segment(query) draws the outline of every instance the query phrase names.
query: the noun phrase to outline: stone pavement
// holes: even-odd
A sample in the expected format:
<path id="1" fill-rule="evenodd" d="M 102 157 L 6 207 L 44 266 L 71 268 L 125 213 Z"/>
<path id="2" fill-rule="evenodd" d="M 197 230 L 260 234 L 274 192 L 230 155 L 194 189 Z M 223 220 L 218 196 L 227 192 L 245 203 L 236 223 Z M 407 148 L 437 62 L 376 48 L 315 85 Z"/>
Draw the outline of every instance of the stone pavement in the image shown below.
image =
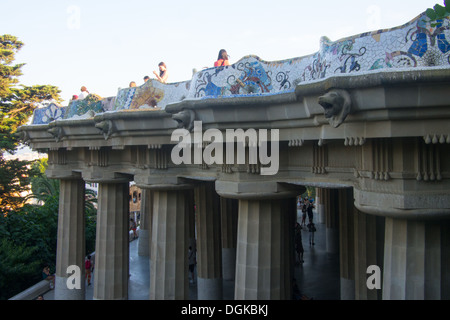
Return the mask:
<path id="1" fill-rule="evenodd" d="M 294 274 L 301 292 L 315 300 L 339 300 L 340 294 L 339 255 L 326 253 L 325 224 L 316 223 L 315 243 L 314 247 L 309 245 L 309 232 L 305 230 L 302 231 L 302 235 L 304 250 L 304 263 L 300 265 L 296 265 L 294 269 Z M 149 284 L 150 280 L 149 261 L 148 257 L 138 256 L 138 240 L 130 241 L 130 256 L 129 300 L 148 300 L 149 296 Z M 234 281 L 223 281 L 223 296 L 224 300 L 234 300 Z M 197 286 L 190 283 L 189 290 L 189 300 L 197 300 Z M 92 278 L 92 284 L 86 287 L 86 300 L 93 300 L 93 276 Z M 44 300 L 54 300 L 54 289 L 44 295 Z"/>

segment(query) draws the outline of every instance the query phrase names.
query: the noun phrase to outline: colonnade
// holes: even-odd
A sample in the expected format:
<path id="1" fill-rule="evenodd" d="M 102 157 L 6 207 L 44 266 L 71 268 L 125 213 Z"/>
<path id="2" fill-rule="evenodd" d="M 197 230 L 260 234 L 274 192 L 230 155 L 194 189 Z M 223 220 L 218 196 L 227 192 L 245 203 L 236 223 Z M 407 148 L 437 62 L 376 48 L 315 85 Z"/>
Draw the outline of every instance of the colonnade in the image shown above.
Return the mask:
<path id="1" fill-rule="evenodd" d="M 291 286 L 294 268 L 293 229 L 297 211 L 295 197 L 234 199 L 221 197 L 215 192 L 214 182 L 199 182 L 192 184 L 143 188 L 142 192 L 139 255 L 150 256 L 150 280 L 149 299 L 188 299 L 188 246 L 195 246 L 197 251 L 198 300 L 223 299 L 222 284 L 224 280 L 235 281 L 235 300 L 291 299 L 292 293 Z M 327 251 L 331 254 L 339 254 L 340 285 L 341 299 L 449 299 L 450 226 L 448 221 L 440 222 L 401 219 L 370 215 L 357 210 L 353 204 L 353 188 L 330 189 L 317 188 L 317 219 L 326 223 Z M 94 299 L 103 300 L 128 299 L 129 248 L 128 239 L 128 180 L 99 182 L 96 252 L 96 265 L 94 277 Z M 80 178 L 61 179 L 55 299 L 85 299 L 84 281 L 79 289 L 67 289 L 67 266 L 79 265 L 84 280 L 84 181 Z M 381 288 L 369 290 L 367 266 L 379 266 L 381 273 Z"/>

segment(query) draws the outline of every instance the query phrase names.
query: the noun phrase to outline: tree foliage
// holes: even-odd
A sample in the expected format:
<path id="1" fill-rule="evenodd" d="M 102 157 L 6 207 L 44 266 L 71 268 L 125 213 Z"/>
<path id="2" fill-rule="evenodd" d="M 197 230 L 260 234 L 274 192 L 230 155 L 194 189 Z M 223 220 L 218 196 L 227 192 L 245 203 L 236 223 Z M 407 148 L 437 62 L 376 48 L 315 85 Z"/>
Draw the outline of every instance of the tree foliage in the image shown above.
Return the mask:
<path id="1" fill-rule="evenodd" d="M 58 200 L 55 199 L 42 206 L 25 206 L 19 211 L 12 211 L 6 216 L 0 216 L 0 267 L 2 271 L 0 274 L 0 299 L 7 299 L 33 285 L 42 279 L 41 274 L 43 266 L 47 264 L 54 270 L 56 258 L 57 223 L 58 213 Z"/>
<path id="2" fill-rule="evenodd" d="M 31 180 L 31 188 L 32 192 L 27 199 L 33 199 L 47 207 L 54 207 L 53 210 L 57 215 L 59 202 L 60 188 L 60 181 L 55 179 L 50 179 L 44 174 L 47 167 L 47 158 L 37 160 L 33 165 L 33 169 L 38 172 Z M 96 230 L 96 222 L 97 210 L 96 206 L 97 200 L 97 195 L 92 189 L 85 189 L 85 232 L 86 252 L 90 253 L 95 250 Z M 55 245 L 55 253 L 56 251 L 56 243 Z"/>
<path id="3" fill-rule="evenodd" d="M 27 161 L 13 160 L 5 160 L 4 155 L 5 151 L 14 154 L 18 147 L 20 141 L 14 134 L 19 126 L 26 124 L 35 109 L 40 105 L 51 101 L 60 102 L 61 99 L 59 95 L 60 91 L 57 87 L 49 85 L 43 85 L 25 86 L 19 84 L 19 78 L 22 74 L 23 63 L 15 64 L 15 56 L 24 45 L 17 37 L 10 35 L 0 35 L 0 169 L 0 214 L 6 214 L 12 210 L 17 210 L 24 204 L 24 199 L 21 194 L 28 189 L 29 181 L 29 177 L 35 173 L 30 171 L 31 163 Z"/>
<path id="4" fill-rule="evenodd" d="M 428 8 L 426 11 L 426 14 L 432 21 L 444 18 L 450 14 L 450 6 L 449 2 L 446 1 L 448 0 L 444 0 L 444 6 L 437 4 L 432 8 Z"/>
<path id="5" fill-rule="evenodd" d="M 22 193 L 29 188 L 30 177 L 34 174 L 33 170 L 29 168 L 29 161 L 24 161 L 16 159 L 8 160 L 4 159 L 2 155 L 0 158 L 0 214 L 7 214 L 8 212 L 17 210 L 23 206 L 24 200 Z"/>
<path id="6" fill-rule="evenodd" d="M 30 283 L 36 283 L 39 279 L 40 274 L 35 272 L 40 268 L 39 261 L 33 259 L 34 254 L 38 251 L 38 247 L 28 247 L 25 245 L 17 245 L 9 241 L 5 238 L 0 238 L 0 269 L 2 270 L 2 274 L 0 277 L 0 300 L 5 300 L 22 291 L 25 286 Z"/>
<path id="7" fill-rule="evenodd" d="M 43 265 L 50 265 L 51 272 L 55 270 L 57 242 L 57 236 L 60 187 L 59 180 L 50 179 L 44 175 L 47 167 L 47 159 L 43 158 L 35 161 L 32 166 L 35 175 L 31 177 L 31 186 L 32 194 L 26 198 L 38 200 L 38 204 L 28 204 L 16 211 L 10 211 L 6 216 L 0 215 L 0 271 L 7 267 L 9 271 L 0 273 L 0 299 L 7 299 L 40 281 Z M 86 188 L 85 203 L 85 230 L 86 252 L 89 253 L 95 251 L 96 225 L 96 194 L 91 190 Z"/>
<path id="8" fill-rule="evenodd" d="M 0 35 L 0 271 L 0 299 L 6 299 L 32 285 L 41 279 L 42 263 L 54 265 L 56 252 L 56 239 L 58 204 L 58 199 L 49 200 L 42 206 L 36 207 L 24 204 L 26 199 L 22 194 L 29 190 L 31 177 L 38 173 L 30 161 L 24 161 L 15 159 L 7 160 L 4 156 L 6 151 L 14 155 L 20 142 L 14 134 L 19 126 L 26 124 L 34 109 L 40 105 L 51 101 L 60 102 L 58 87 L 48 85 L 40 85 L 28 86 L 20 85 L 18 78 L 22 75 L 23 63 L 14 63 L 17 52 L 25 45 L 12 35 Z"/>

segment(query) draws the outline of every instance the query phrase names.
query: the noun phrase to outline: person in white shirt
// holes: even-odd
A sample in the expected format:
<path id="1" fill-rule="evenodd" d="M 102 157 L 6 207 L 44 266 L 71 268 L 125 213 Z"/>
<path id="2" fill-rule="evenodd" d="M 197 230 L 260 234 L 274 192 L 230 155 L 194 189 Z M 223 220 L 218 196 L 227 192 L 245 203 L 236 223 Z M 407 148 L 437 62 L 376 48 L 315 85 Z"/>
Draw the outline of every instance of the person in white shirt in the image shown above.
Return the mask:
<path id="1" fill-rule="evenodd" d="M 89 94 L 89 92 L 85 86 L 82 86 L 80 90 L 81 90 L 81 92 L 78 96 L 79 101 L 80 100 L 86 98 Z"/>

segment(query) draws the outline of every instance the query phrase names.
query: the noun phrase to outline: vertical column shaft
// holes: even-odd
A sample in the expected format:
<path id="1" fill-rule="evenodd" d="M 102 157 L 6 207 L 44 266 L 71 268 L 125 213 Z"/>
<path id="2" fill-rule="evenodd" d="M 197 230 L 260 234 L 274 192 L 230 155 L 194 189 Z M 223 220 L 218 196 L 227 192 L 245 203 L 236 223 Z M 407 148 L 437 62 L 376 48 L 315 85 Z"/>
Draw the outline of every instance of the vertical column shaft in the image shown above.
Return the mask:
<path id="1" fill-rule="evenodd" d="M 188 214 L 188 218 L 189 230 L 188 232 L 189 244 L 196 253 L 197 248 L 196 241 L 196 234 L 195 217 L 196 213 L 195 212 L 194 189 L 192 188 L 193 189 L 188 189 L 186 192 L 186 199 Z"/>
<path id="2" fill-rule="evenodd" d="M 215 191 L 214 183 L 202 183 L 194 189 L 197 214 L 197 255 L 198 267 L 197 272 L 198 300 L 221 300 L 223 297 L 222 261 L 221 232 L 220 202 L 219 197 Z"/>
<path id="3" fill-rule="evenodd" d="M 381 227 L 384 235 L 384 225 L 380 225 L 378 220 L 382 219 L 384 223 L 384 218 L 366 214 L 356 209 L 354 210 L 354 228 L 355 250 L 355 299 L 360 300 L 376 300 L 380 298 L 381 289 L 369 289 L 367 286 L 367 277 L 368 279 L 367 268 L 370 266 L 382 267 L 382 256 L 379 256 L 378 252 L 383 249 L 382 241 L 380 241 L 379 236 Z"/>
<path id="4" fill-rule="evenodd" d="M 85 203 L 85 185 L 83 180 L 79 179 L 68 180 L 62 179 L 60 182 L 60 193 L 58 222 L 57 245 L 56 277 L 55 282 L 55 299 L 66 300 L 85 300 L 85 271 L 84 267 L 85 247 L 85 221 L 84 217 Z M 68 275 L 67 268 L 74 265 L 79 267 L 80 275 L 80 279 L 75 279 L 73 285 L 79 284 L 79 289 L 75 288 L 68 288 L 67 283 L 68 277 L 70 277 L 73 271 Z"/>
<path id="5" fill-rule="evenodd" d="M 323 204 L 325 212 L 326 234 L 326 246 L 327 252 L 332 253 L 338 253 L 339 249 L 339 228 L 338 209 L 337 205 L 338 201 L 338 195 L 336 189 L 322 189 L 321 200 Z"/>
<path id="6" fill-rule="evenodd" d="M 291 269 L 289 265 L 292 261 L 292 253 L 293 249 L 289 247 L 289 229 L 294 227 L 288 223 L 293 221 L 286 211 L 287 207 L 282 200 L 239 200 L 239 212 L 236 271 L 235 300 L 242 300 L 246 299 L 255 300 L 290 299 L 291 290 L 289 281 L 293 278 L 289 274 Z"/>
<path id="7" fill-rule="evenodd" d="M 386 218 L 385 241 L 384 273 L 383 278 L 383 299 L 390 300 L 407 300 L 442 299 L 449 286 L 447 272 L 449 266 L 448 255 L 445 251 L 448 246 L 448 239 L 444 232 L 449 230 L 448 221 L 436 222 L 416 221 L 392 218 Z"/>
<path id="8" fill-rule="evenodd" d="M 142 189 L 142 195 L 140 213 L 140 222 L 138 250 L 138 256 L 150 256 L 150 248 L 151 238 L 152 222 L 153 208 L 152 191 L 148 189 Z"/>
<path id="9" fill-rule="evenodd" d="M 340 265 L 341 287 L 341 300 L 355 300 L 355 275 L 354 234 L 354 223 L 353 218 L 354 214 L 353 195 L 352 189 L 338 189 L 339 215 L 339 220 L 340 250 L 339 248 L 340 256 Z"/>
<path id="10" fill-rule="evenodd" d="M 129 192 L 128 183 L 99 183 L 97 223 L 96 246 L 96 262 L 94 272 L 94 299 L 99 300 L 128 300 L 129 253 L 128 229 L 129 221 L 129 205 L 128 198 Z"/>
<path id="11" fill-rule="evenodd" d="M 316 194 L 315 201 L 316 211 L 317 223 L 324 223 L 325 221 L 325 211 L 323 202 L 322 198 L 323 198 L 324 189 L 322 188 L 316 188 Z"/>
<path id="12" fill-rule="evenodd" d="M 237 231 L 238 207 L 238 200 L 234 199 L 224 198 L 220 198 L 221 208 L 221 215 L 222 237 L 222 254 L 223 276 L 223 280 L 235 280 L 236 251 Z"/>
<path id="13" fill-rule="evenodd" d="M 188 236 L 188 211 L 186 203 L 186 192 L 183 190 L 155 190 L 153 193 L 153 217 L 151 251 L 150 268 L 150 293 L 149 295 L 151 300 L 177 300 L 188 299 Z"/>

